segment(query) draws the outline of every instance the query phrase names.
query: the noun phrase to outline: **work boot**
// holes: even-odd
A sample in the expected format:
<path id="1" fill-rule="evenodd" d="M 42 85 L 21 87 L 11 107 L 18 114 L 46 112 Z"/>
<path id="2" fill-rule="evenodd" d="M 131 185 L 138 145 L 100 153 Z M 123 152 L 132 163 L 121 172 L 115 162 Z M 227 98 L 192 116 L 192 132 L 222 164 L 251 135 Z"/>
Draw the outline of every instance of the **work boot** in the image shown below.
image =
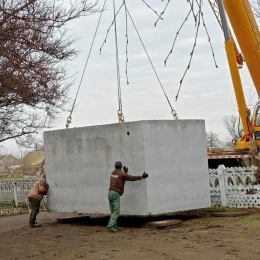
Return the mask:
<path id="1" fill-rule="evenodd" d="M 41 227 L 41 225 L 36 222 L 34 223 L 29 223 L 29 227 L 32 228 Z"/>
<path id="2" fill-rule="evenodd" d="M 110 227 L 108 228 L 110 232 L 118 232 L 118 230 L 117 229 L 113 227 Z"/>
<path id="3" fill-rule="evenodd" d="M 113 227 L 118 231 L 123 230 L 123 228 L 119 227 Z"/>

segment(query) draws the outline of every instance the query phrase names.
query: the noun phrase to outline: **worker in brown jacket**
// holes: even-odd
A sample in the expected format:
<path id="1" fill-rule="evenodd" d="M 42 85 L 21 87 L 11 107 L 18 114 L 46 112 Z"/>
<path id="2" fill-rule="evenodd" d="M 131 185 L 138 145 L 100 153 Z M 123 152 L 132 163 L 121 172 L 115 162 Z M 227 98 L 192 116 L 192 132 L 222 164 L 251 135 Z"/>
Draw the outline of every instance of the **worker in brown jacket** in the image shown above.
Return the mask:
<path id="1" fill-rule="evenodd" d="M 109 192 L 108 196 L 111 213 L 111 216 L 108 224 L 107 227 L 111 232 L 116 232 L 118 231 L 117 222 L 117 218 L 119 217 L 120 211 L 120 196 L 122 196 L 124 192 L 124 189 L 125 181 L 137 181 L 148 177 L 148 174 L 144 172 L 142 176 L 131 176 L 127 174 L 128 170 L 128 168 L 124 166 L 123 168 L 124 172 L 122 170 L 122 163 L 119 161 L 115 163 L 115 169 L 112 173 L 110 177 L 110 185 Z"/>
<path id="2" fill-rule="evenodd" d="M 33 186 L 29 194 L 28 198 L 31 205 L 32 209 L 30 216 L 29 225 L 30 228 L 39 227 L 40 225 L 36 223 L 36 218 L 39 212 L 41 202 L 43 198 L 47 193 L 49 186 L 46 181 L 46 176 L 44 172 L 43 177 L 43 178 L 37 181 Z"/>

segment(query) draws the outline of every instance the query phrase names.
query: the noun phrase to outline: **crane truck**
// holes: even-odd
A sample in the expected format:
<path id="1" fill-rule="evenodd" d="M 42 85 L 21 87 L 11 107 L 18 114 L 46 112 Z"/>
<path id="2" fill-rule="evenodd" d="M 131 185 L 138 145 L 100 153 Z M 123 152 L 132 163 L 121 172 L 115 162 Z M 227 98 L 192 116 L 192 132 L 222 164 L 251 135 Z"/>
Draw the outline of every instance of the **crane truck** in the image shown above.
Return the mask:
<path id="1" fill-rule="evenodd" d="M 258 154 L 260 146 L 260 103 L 257 103 L 252 114 L 249 108 L 247 107 L 239 70 L 246 64 L 258 95 L 260 98 L 260 35 L 259 28 L 256 21 L 250 4 L 248 0 L 208 0 L 211 7 L 224 34 L 225 44 L 225 48 L 231 76 L 237 103 L 239 114 L 243 129 L 243 134 L 236 142 L 236 148 L 234 152 L 226 152 L 222 151 L 216 152 L 212 150 L 208 150 L 209 168 L 210 166 L 210 160 L 215 159 L 241 159 L 252 158 L 255 164 L 260 163 Z M 228 24 L 228 18 L 229 20 L 235 36 L 233 36 Z M 241 54 L 236 42 L 236 40 L 238 44 L 242 53 Z"/>

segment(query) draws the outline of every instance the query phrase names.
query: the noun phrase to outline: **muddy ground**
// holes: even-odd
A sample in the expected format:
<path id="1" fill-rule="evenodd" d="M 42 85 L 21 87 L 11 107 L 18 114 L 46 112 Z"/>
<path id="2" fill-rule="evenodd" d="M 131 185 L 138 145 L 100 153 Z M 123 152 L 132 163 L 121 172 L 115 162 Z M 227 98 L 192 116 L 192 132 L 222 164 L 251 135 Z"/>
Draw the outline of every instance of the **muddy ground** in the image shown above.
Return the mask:
<path id="1" fill-rule="evenodd" d="M 116 234 L 108 232 L 105 227 L 99 226 L 92 226 L 73 224 L 61 224 L 55 223 L 56 218 L 65 216 L 61 214 L 41 212 L 37 220 L 43 224 L 41 228 L 35 229 L 29 229 L 27 225 L 28 214 L 13 216 L 0 217 L 0 259 L 6 260 L 13 259 L 60 259 L 65 260 L 82 259 L 95 260 L 93 259 L 134 260 L 142 259 L 157 260 L 165 259 L 178 260 L 223 260 L 244 259 L 251 260 L 260 259 L 260 211 L 251 213 L 249 216 L 229 218 L 215 218 L 206 213 L 199 218 L 194 218 L 184 221 L 181 227 L 175 229 L 165 230 L 155 230 L 144 228 L 126 228 Z"/>

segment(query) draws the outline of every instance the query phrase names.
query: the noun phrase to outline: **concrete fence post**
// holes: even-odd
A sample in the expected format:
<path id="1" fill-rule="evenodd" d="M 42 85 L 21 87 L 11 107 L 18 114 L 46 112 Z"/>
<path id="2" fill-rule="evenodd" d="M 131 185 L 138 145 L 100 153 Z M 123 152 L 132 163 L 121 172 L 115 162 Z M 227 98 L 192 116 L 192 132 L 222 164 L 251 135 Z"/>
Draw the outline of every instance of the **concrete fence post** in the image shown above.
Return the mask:
<path id="1" fill-rule="evenodd" d="M 226 180 L 225 175 L 226 175 L 225 171 L 225 167 L 224 165 L 220 165 L 217 170 L 218 172 L 219 183 L 220 191 L 221 201 L 221 205 L 225 207 L 226 206 L 228 206 L 227 195 L 226 184 Z"/>
<path id="2" fill-rule="evenodd" d="M 18 197 L 17 193 L 18 195 L 17 190 L 17 186 L 15 182 L 13 182 L 14 191 L 14 195 L 15 205 L 16 207 L 20 206 L 18 204 Z"/>

